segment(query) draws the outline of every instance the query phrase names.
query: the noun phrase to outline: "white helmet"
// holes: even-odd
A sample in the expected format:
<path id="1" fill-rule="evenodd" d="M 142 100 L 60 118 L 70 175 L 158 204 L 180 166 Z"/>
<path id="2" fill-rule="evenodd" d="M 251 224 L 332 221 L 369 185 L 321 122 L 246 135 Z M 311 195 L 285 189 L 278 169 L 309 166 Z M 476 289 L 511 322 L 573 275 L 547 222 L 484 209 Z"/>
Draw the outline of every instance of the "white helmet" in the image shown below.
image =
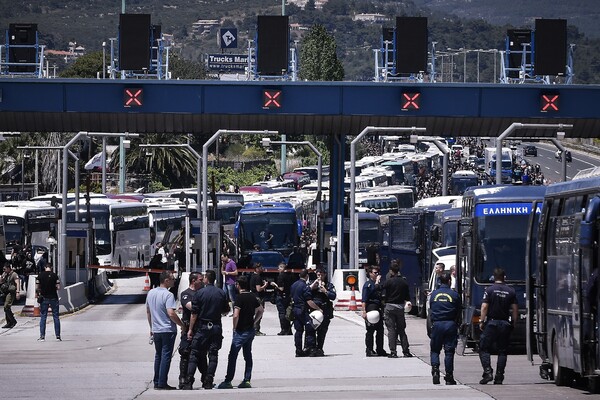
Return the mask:
<path id="1" fill-rule="evenodd" d="M 366 317 L 367 321 L 371 324 L 376 324 L 378 323 L 380 319 L 380 315 L 379 311 L 375 310 L 373 310 L 368 312 L 367 311 Z"/>
<path id="2" fill-rule="evenodd" d="M 410 301 L 406 301 L 408 302 L 405 302 L 404 311 L 406 313 L 410 313 L 412 309 L 412 303 Z"/>
<path id="3" fill-rule="evenodd" d="M 316 329 L 320 326 L 323 321 L 324 317 L 323 313 L 318 310 L 314 310 L 316 311 L 312 311 L 309 315 L 311 320 L 312 326 Z"/>

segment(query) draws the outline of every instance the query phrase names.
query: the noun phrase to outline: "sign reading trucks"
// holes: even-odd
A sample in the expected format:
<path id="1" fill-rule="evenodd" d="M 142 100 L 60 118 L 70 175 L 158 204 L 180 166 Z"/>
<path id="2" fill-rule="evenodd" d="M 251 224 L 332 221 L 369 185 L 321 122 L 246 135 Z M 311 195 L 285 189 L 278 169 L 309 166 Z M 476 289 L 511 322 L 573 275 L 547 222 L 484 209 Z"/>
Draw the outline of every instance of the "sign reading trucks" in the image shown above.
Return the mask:
<path id="1" fill-rule="evenodd" d="M 230 71 L 244 71 L 248 66 L 248 55 L 242 54 L 208 54 L 207 63 L 207 68 L 211 70 Z"/>

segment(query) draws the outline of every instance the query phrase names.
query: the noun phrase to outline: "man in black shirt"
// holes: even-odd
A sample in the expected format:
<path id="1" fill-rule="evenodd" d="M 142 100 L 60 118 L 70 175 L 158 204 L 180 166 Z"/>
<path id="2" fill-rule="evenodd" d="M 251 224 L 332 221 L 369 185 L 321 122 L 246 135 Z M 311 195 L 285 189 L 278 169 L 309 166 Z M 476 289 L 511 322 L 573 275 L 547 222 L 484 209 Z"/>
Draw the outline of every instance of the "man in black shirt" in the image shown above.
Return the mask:
<path id="1" fill-rule="evenodd" d="M 60 281 L 58 275 L 52 271 L 52 264 L 47 263 L 43 272 L 36 278 L 36 289 L 38 296 L 43 298 L 40 308 L 40 334 L 39 341 L 45 341 L 46 323 L 48 312 L 48 308 L 51 307 L 53 317 L 56 340 L 61 341 L 61 331 L 59 315 L 59 300 L 57 291 L 60 289 Z"/>
<path id="2" fill-rule="evenodd" d="M 264 308 L 266 291 L 270 284 L 268 281 L 264 280 L 262 275 L 263 271 L 262 263 L 255 263 L 254 267 L 255 271 L 250 280 L 250 288 L 251 292 L 255 295 L 263 308 Z M 260 329 L 261 317 L 256 320 L 254 327 L 256 336 L 263 336 L 265 335 Z"/>
<path id="3" fill-rule="evenodd" d="M 294 277 L 291 272 L 287 270 L 286 264 L 282 262 L 278 267 L 279 273 L 276 282 L 272 284 L 275 288 L 276 307 L 277 307 L 281 330 L 277 335 L 292 335 L 291 327 L 291 323 L 286 316 L 286 312 L 291 300 L 291 292 L 290 294 L 291 287 L 294 281 Z"/>
<path id="4" fill-rule="evenodd" d="M 192 299 L 196 292 L 204 286 L 202 276 L 199 272 L 191 272 L 189 276 L 189 287 L 181 293 L 180 297 L 182 309 L 182 317 L 181 319 L 185 326 L 188 327 L 190 322 L 192 306 Z M 183 329 L 182 332 L 179 345 L 180 363 L 179 389 L 182 389 L 186 382 L 191 351 L 191 342 L 187 336 L 187 329 Z M 203 377 L 206 373 L 207 365 L 207 361 L 206 357 L 200 357 L 198 369 Z"/>
<path id="5" fill-rule="evenodd" d="M 202 357 L 206 358 L 208 353 L 208 365 L 206 374 L 202 383 L 203 389 L 212 389 L 214 377 L 218 362 L 218 352 L 222 345 L 222 331 L 221 318 L 223 314 L 227 314 L 230 310 L 225 292 L 221 289 L 214 286 L 216 275 L 214 270 L 210 269 L 205 272 L 204 281 L 205 287 L 197 291 L 192 298 L 192 306 L 188 336 L 188 340 L 192 341 L 190 358 L 187 377 L 183 389 L 188 390 L 192 389 L 193 376 L 198 364 L 202 365 Z"/>
<path id="6" fill-rule="evenodd" d="M 507 360 L 507 350 L 509 343 L 510 335 L 516 324 L 518 316 L 518 305 L 514 289 L 505 284 L 505 271 L 501 268 L 496 268 L 493 273 L 494 279 L 494 283 L 485 290 L 481 308 L 481 317 L 479 326 L 482 331 L 480 339 L 480 348 L 479 355 L 482 366 L 484 370 L 480 384 L 486 384 L 493 380 L 495 384 L 502 384 Z M 495 378 L 493 375 L 493 370 L 491 367 L 490 350 L 495 342 L 498 351 L 497 368 Z"/>
<path id="7" fill-rule="evenodd" d="M 252 343 L 255 336 L 254 323 L 263 316 L 263 307 L 260 303 L 255 295 L 249 292 L 249 283 L 246 276 L 238 276 L 236 284 L 239 294 L 234 302 L 233 321 L 233 335 L 228 360 L 227 373 L 224 381 L 217 387 L 220 389 L 228 389 L 232 388 L 232 381 L 235 373 L 237 358 L 240 350 L 242 350 L 245 364 L 244 378 L 237 388 L 251 388 L 251 377 L 253 364 L 252 353 Z"/>
<path id="8" fill-rule="evenodd" d="M 409 350 L 409 344 L 407 336 L 405 332 L 406 326 L 404 311 L 405 304 L 410 301 L 409 287 L 405 279 L 398 275 L 399 269 L 399 264 L 392 264 L 390 267 L 390 278 L 386 280 L 383 286 L 383 290 L 385 298 L 384 318 L 386 326 L 388 330 L 388 338 L 390 353 L 388 357 L 393 358 L 397 358 L 397 338 L 400 337 L 400 343 L 402 347 L 404 357 L 413 357 Z"/>

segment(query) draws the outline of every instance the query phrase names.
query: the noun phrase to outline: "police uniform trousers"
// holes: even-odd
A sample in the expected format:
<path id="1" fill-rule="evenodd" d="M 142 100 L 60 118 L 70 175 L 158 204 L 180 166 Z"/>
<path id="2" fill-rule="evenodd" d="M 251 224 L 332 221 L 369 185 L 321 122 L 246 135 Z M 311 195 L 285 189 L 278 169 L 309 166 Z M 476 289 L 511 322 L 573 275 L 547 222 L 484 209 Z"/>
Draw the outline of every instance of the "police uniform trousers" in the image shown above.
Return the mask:
<path id="1" fill-rule="evenodd" d="M 289 296 L 285 296 L 278 295 L 276 298 L 276 304 L 281 330 L 281 332 L 291 332 L 291 323 L 286 317 L 286 310 L 290 303 L 291 299 Z"/>
<path id="2" fill-rule="evenodd" d="M 330 318 L 326 317 L 325 316 L 322 322 L 316 330 L 316 348 L 322 350 L 323 350 L 325 340 L 331 320 Z"/>
<path id="3" fill-rule="evenodd" d="M 302 340 L 305 333 L 305 348 L 308 350 L 314 349 L 316 345 L 316 337 L 315 330 L 312 325 L 308 314 L 303 307 L 295 307 L 293 309 L 294 318 L 293 325 L 295 330 L 294 337 L 295 348 L 297 352 L 303 352 L 303 345 Z"/>
<path id="4" fill-rule="evenodd" d="M 213 379 L 217 368 L 218 360 L 218 352 L 221 348 L 223 339 L 222 332 L 222 326 L 209 323 L 201 322 L 196 331 L 193 337 L 191 345 L 191 351 L 187 374 L 189 381 L 193 380 L 194 373 L 197 367 L 202 365 L 203 361 L 208 355 L 208 365 L 206 371 L 205 379 Z"/>
<path id="5" fill-rule="evenodd" d="M 384 353 L 383 341 L 384 343 L 384 329 L 383 318 L 381 318 L 376 324 L 372 324 L 365 320 L 366 328 L 365 343 L 367 352 L 373 351 L 374 342 L 375 344 L 377 354 L 378 353 Z M 375 341 L 374 340 L 374 334 L 375 336 Z"/>
<path id="6" fill-rule="evenodd" d="M 480 337 L 480 344 L 479 355 L 482 366 L 485 372 L 491 371 L 491 362 L 490 353 L 495 343 L 498 353 L 497 365 L 496 372 L 498 374 L 504 374 L 507 361 L 507 351 L 510 340 L 510 336 L 513 328 L 511 323 L 505 320 L 495 320 L 488 320 Z"/>
<path id="7" fill-rule="evenodd" d="M 443 347 L 445 355 L 444 360 L 446 374 L 453 375 L 454 365 L 454 357 L 458 339 L 458 324 L 454 321 L 435 321 L 432 326 L 430 344 L 430 357 L 432 366 L 440 366 L 440 353 Z"/>
<path id="8" fill-rule="evenodd" d="M 188 375 L 188 370 L 192 347 L 192 341 L 189 340 L 187 336 L 187 330 L 183 331 L 181 336 L 178 350 L 180 355 L 180 369 L 179 380 L 180 384 L 184 384 Z M 197 363 L 197 367 L 203 377 L 205 376 L 207 369 L 207 360 L 206 355 L 204 357 L 200 357 Z"/>

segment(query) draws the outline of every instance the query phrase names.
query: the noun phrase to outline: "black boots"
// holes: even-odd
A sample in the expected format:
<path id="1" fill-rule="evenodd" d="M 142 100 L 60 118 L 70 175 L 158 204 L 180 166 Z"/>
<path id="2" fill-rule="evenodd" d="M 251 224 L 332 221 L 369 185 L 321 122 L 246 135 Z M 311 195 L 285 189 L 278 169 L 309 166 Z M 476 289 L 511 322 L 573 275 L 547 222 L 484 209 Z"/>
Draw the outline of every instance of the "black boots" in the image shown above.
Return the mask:
<path id="1" fill-rule="evenodd" d="M 486 384 L 494 380 L 493 376 L 493 372 L 492 368 L 488 368 L 490 369 L 485 369 L 481 379 L 479 383 L 482 384 Z"/>
<path id="2" fill-rule="evenodd" d="M 494 383 L 496 385 L 501 385 L 503 382 L 504 378 L 504 374 L 502 373 L 497 372 L 494 378 L 493 384 Z"/>
<path id="3" fill-rule="evenodd" d="M 453 374 L 449 374 L 447 373 L 444 378 L 445 379 L 446 385 L 456 385 L 457 383 L 453 377 Z"/>
<path id="4" fill-rule="evenodd" d="M 432 378 L 433 384 L 440 384 L 440 375 L 439 366 L 434 365 L 433 367 L 432 365 Z"/>
<path id="5" fill-rule="evenodd" d="M 213 383 L 214 377 L 211 375 L 207 375 L 203 380 L 203 381 L 202 387 L 205 389 L 213 389 L 214 385 L 214 381 Z"/>

